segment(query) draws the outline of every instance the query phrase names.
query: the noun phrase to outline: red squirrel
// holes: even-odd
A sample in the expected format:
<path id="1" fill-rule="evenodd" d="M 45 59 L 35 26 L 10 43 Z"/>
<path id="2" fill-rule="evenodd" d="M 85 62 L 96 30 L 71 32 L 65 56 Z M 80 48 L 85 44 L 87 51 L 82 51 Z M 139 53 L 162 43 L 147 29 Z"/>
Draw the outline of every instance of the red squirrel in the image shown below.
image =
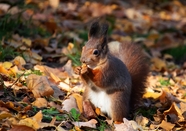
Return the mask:
<path id="1" fill-rule="evenodd" d="M 135 107 L 135 105 L 139 103 L 145 90 L 145 84 L 147 76 L 149 71 L 149 67 L 146 60 L 147 60 L 145 56 L 142 52 L 140 47 L 132 43 L 124 43 L 114 42 L 108 43 L 107 38 L 108 24 L 99 22 L 100 21 L 96 21 L 92 23 L 88 36 L 88 41 L 83 48 L 80 60 L 83 64 L 82 66 L 75 69 L 75 73 L 80 75 L 82 79 L 85 83 L 85 90 L 83 96 L 83 100 L 88 100 L 96 107 L 100 108 L 101 111 L 106 114 L 115 121 L 122 122 L 123 118 L 128 116 L 130 111 Z"/>

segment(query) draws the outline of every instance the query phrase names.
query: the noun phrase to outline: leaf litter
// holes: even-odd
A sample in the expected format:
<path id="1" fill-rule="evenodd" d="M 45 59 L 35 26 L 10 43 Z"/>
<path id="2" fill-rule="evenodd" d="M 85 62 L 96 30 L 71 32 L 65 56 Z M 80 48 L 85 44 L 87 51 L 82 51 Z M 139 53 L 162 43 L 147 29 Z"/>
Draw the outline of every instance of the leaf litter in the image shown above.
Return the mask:
<path id="1" fill-rule="evenodd" d="M 1 29 L 0 38 L 1 40 L 0 49 L 0 130 L 18 131 L 25 130 L 31 131 L 36 130 L 40 131 L 45 130 L 54 130 L 58 131 L 69 130 L 118 130 L 184 130 L 186 127 L 186 74 L 186 47 L 185 49 L 186 25 L 186 2 L 179 0 L 165 1 L 161 0 L 157 1 L 149 1 L 138 0 L 138 2 L 130 2 L 118 0 L 114 1 L 111 0 L 98 2 L 86 1 L 70 1 L 48 0 L 39 1 L 31 0 L 26 0 L 22 2 L 16 1 L 0 2 L 0 25 Z M 100 112 L 99 108 L 93 109 L 88 101 L 82 102 L 82 96 L 84 88 L 80 79 L 73 71 L 74 66 L 80 65 L 79 59 L 81 52 L 81 48 L 87 39 L 87 27 L 95 17 L 104 17 L 110 23 L 109 35 L 109 39 L 121 42 L 129 41 L 138 43 L 144 47 L 144 51 L 151 62 L 151 71 L 148 78 L 147 88 L 142 105 L 134 114 L 133 120 L 123 119 L 123 123 L 115 124 Z M 83 113 L 83 108 L 86 109 Z"/>

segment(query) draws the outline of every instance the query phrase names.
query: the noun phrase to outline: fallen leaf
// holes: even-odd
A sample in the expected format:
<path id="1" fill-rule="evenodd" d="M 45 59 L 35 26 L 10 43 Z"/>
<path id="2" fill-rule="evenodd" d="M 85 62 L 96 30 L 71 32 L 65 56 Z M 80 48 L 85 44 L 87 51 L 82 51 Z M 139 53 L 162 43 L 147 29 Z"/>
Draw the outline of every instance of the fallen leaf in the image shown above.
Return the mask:
<path id="1" fill-rule="evenodd" d="M 32 104 L 37 107 L 39 108 L 43 107 L 47 107 L 48 103 L 46 99 L 44 98 L 36 98 L 36 99 Z"/>
<path id="2" fill-rule="evenodd" d="M 43 96 L 49 96 L 53 95 L 54 92 L 52 88 L 51 88 L 46 76 L 40 76 L 33 74 L 31 74 L 31 76 L 30 74 L 26 80 L 27 86 L 33 93 L 36 98 Z"/>
<path id="3" fill-rule="evenodd" d="M 168 110 L 164 111 L 164 113 L 163 113 L 165 116 L 170 115 L 168 116 L 172 116 L 172 121 L 176 121 L 174 120 L 179 121 L 184 121 L 184 116 L 183 118 L 182 113 L 178 106 L 177 106 L 175 102 L 173 102 L 171 106 Z M 176 115 L 176 119 L 175 117 Z"/>
<path id="4" fill-rule="evenodd" d="M 9 69 L 14 65 L 10 62 L 5 62 L 1 65 L 6 69 Z"/>
<path id="5" fill-rule="evenodd" d="M 57 8 L 59 5 L 59 0 L 49 0 L 50 6 L 53 8 Z"/>
<path id="6" fill-rule="evenodd" d="M 136 129 L 134 129 L 130 121 L 125 118 L 123 119 L 124 123 L 118 124 L 114 124 L 115 128 L 116 131 L 136 131 Z M 141 129 L 137 129 L 139 131 L 143 131 Z"/>
<path id="7" fill-rule="evenodd" d="M 39 123 L 40 123 L 43 117 L 43 116 L 41 109 L 38 113 L 33 116 L 33 120 L 34 120 Z"/>
<path id="8" fill-rule="evenodd" d="M 21 125 L 23 125 L 33 128 L 34 130 L 39 129 L 40 126 L 39 123 L 31 118 L 26 118 L 21 120 L 20 120 L 18 124 Z"/>
<path id="9" fill-rule="evenodd" d="M 96 124 L 98 123 L 97 120 L 93 119 L 90 120 L 86 122 L 71 122 L 76 126 L 81 127 L 82 126 L 87 127 L 96 128 Z"/>
<path id="10" fill-rule="evenodd" d="M 0 120 L 7 118 L 12 116 L 12 114 L 6 111 L 2 111 L 0 114 Z"/>
<path id="11" fill-rule="evenodd" d="M 77 93 L 73 93 L 72 95 L 76 100 L 77 105 L 80 112 L 81 114 L 83 111 L 83 106 L 82 108 L 83 99 L 81 95 Z"/>
<path id="12" fill-rule="evenodd" d="M 148 120 L 146 117 L 141 116 L 137 116 L 135 120 L 137 123 L 137 124 L 143 126 L 141 127 L 145 127 L 149 122 L 149 118 Z"/>
<path id="13" fill-rule="evenodd" d="M 78 107 L 77 106 L 76 100 L 73 96 L 69 96 L 69 98 L 65 100 L 64 100 L 62 104 L 63 104 L 62 110 L 67 110 L 65 111 L 70 112 L 71 109 L 74 108 L 78 111 L 79 111 Z"/>
<path id="14" fill-rule="evenodd" d="M 26 46 L 31 47 L 32 43 L 32 41 L 30 39 L 24 38 L 23 37 L 22 41 L 25 45 L 26 43 Z"/>
<path id="15" fill-rule="evenodd" d="M 28 126 L 24 125 L 15 125 L 8 131 L 36 131 L 34 129 Z"/>
<path id="16" fill-rule="evenodd" d="M 25 60 L 20 56 L 18 56 L 14 58 L 13 62 L 17 67 L 18 65 L 19 70 L 20 69 L 24 68 L 22 66 L 26 64 Z"/>
<path id="17" fill-rule="evenodd" d="M 83 101 L 83 112 L 84 116 L 88 119 L 96 118 L 97 116 L 94 110 L 93 111 L 92 103 L 91 105 L 90 101 L 86 100 L 88 101 Z"/>
<path id="18" fill-rule="evenodd" d="M 176 125 L 169 122 L 167 122 L 163 120 L 159 126 L 167 131 L 171 131 L 174 127 Z"/>
<path id="19" fill-rule="evenodd" d="M 151 68 L 153 69 L 151 70 L 160 71 L 164 69 L 166 69 L 166 62 L 160 59 L 160 58 L 154 57 L 156 58 L 152 58 L 151 61 L 153 63 Z"/>
<path id="20" fill-rule="evenodd" d="M 16 111 L 20 111 L 21 107 L 16 105 L 15 107 L 15 104 L 11 101 L 6 102 L 0 101 L 0 107 L 5 107 L 9 109 L 15 110 Z"/>
<path id="21" fill-rule="evenodd" d="M 146 92 L 143 96 L 143 98 L 152 98 L 156 100 L 157 99 L 161 96 L 162 93 L 152 92 Z"/>
<path id="22" fill-rule="evenodd" d="M 178 99 L 170 93 L 163 90 L 161 96 L 159 98 L 161 103 L 163 103 L 170 102 L 168 103 L 176 102 L 177 103 L 181 101 Z"/>

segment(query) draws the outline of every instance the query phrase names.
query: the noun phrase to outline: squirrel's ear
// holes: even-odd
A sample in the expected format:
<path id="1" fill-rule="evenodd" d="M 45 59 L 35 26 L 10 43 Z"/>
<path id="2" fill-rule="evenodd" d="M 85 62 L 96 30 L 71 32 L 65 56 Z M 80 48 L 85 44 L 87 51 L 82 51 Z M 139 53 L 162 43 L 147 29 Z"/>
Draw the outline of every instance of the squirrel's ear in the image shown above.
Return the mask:
<path id="1" fill-rule="evenodd" d="M 93 37 L 98 37 L 100 30 L 100 28 L 99 21 L 94 21 L 96 22 L 93 22 L 90 28 L 90 29 L 89 33 L 88 38 Z"/>
<path id="2" fill-rule="evenodd" d="M 102 36 L 107 36 L 108 28 L 109 27 L 107 23 L 103 23 L 101 26 L 100 34 L 102 38 Z"/>
<path id="3" fill-rule="evenodd" d="M 103 23 L 101 26 L 100 33 L 100 39 L 99 37 L 101 44 L 102 42 L 103 47 L 106 43 L 107 45 L 107 37 L 108 27 L 109 27 L 107 23 Z"/>

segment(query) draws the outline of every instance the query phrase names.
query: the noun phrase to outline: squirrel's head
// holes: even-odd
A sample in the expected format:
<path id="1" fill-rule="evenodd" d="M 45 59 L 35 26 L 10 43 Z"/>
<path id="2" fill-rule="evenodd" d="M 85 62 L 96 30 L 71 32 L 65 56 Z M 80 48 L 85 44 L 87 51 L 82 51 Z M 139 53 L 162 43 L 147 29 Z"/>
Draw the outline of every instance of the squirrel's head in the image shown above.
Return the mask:
<path id="1" fill-rule="evenodd" d="M 80 57 L 81 62 L 86 64 L 88 67 L 93 69 L 93 68 L 97 67 L 105 62 L 106 60 L 107 55 L 108 51 L 107 38 L 108 24 L 99 22 L 100 21 L 95 21 L 97 22 L 93 22 L 90 28 L 89 34 L 88 37 L 88 41 L 85 45 L 82 50 L 81 59 Z"/>

